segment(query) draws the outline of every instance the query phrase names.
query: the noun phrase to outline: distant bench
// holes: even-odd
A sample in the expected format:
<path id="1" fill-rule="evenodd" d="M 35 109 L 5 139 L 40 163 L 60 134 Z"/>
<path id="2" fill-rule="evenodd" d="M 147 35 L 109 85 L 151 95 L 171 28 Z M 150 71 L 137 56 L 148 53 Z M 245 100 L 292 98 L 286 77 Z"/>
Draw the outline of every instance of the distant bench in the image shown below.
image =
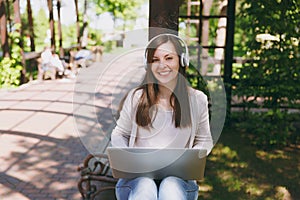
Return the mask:
<path id="1" fill-rule="evenodd" d="M 92 57 L 93 58 L 89 60 L 85 60 L 78 62 L 74 60 L 77 50 L 75 49 L 79 46 L 76 45 L 68 48 L 64 48 L 65 54 L 64 58 L 60 58 L 64 63 L 67 67 L 69 69 L 73 72 L 76 73 L 78 67 L 85 67 L 94 62 L 101 62 L 102 60 L 103 53 L 104 49 L 104 47 L 100 46 L 95 46 L 91 48 Z M 42 68 L 42 64 L 41 55 L 42 51 L 38 52 L 25 52 L 24 57 L 25 55 L 25 60 L 28 62 L 30 71 L 30 79 L 33 79 L 33 71 L 38 70 L 38 80 L 42 80 L 46 78 L 55 79 L 58 77 L 57 70 L 54 68 L 49 68 L 48 70 L 44 71 Z"/>

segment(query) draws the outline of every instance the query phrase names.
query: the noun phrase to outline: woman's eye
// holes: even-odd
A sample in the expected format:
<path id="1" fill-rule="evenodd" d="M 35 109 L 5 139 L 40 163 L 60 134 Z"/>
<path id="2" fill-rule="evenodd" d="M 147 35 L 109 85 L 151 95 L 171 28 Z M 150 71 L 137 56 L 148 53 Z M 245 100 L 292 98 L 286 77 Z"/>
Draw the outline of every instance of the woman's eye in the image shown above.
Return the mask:
<path id="1" fill-rule="evenodd" d="M 174 58 L 172 57 L 167 57 L 166 60 L 172 60 Z"/>
<path id="2" fill-rule="evenodd" d="M 153 59 L 152 61 L 153 63 L 158 62 L 159 62 L 159 59 Z"/>

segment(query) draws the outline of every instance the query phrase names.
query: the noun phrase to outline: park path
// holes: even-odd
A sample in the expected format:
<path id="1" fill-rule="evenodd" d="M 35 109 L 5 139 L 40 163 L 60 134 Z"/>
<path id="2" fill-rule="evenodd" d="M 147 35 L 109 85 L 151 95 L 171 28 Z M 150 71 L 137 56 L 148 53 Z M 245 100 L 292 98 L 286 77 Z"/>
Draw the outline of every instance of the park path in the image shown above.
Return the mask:
<path id="1" fill-rule="evenodd" d="M 36 199 L 40 200 L 55 199 L 80 199 L 81 197 L 77 189 L 77 182 L 79 178 L 77 168 L 87 154 L 103 150 L 103 141 L 107 139 L 106 132 L 111 129 L 113 120 L 113 110 L 118 102 L 119 97 L 141 80 L 140 60 L 135 57 L 136 53 L 127 54 L 117 58 L 118 54 L 104 56 L 102 63 L 94 63 L 90 67 L 81 69 L 76 79 L 63 79 L 44 81 L 33 81 L 16 89 L 6 90 L 0 90 L 0 200 L 16 200 Z"/>

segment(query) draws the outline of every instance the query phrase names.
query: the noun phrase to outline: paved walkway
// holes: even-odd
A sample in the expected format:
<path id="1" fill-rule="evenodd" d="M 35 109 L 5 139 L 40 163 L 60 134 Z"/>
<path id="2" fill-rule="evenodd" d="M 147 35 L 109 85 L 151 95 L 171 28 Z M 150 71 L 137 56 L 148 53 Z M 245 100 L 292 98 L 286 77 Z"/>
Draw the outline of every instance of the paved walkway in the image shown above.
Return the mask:
<path id="1" fill-rule="evenodd" d="M 0 199 L 80 199 L 76 187 L 76 181 L 78 177 L 76 167 L 87 153 L 87 152 L 81 144 L 75 133 L 73 125 L 72 104 L 72 98 L 74 81 L 64 81 L 58 80 L 32 83 L 25 85 L 18 89 L 0 93 L 0 119 L 1 117 L 0 126 L 1 131 L 0 142 L 1 177 L 0 182 Z"/>
<path id="2" fill-rule="evenodd" d="M 31 82 L 13 90 L 0 90 L 0 189 L 0 199 L 9 200 L 42 199 L 80 199 L 80 195 L 77 189 L 77 182 L 79 178 L 77 167 L 88 153 L 102 151 L 104 142 L 108 138 L 105 134 L 112 128 L 113 112 L 121 95 L 140 80 L 142 72 L 138 66 L 140 62 L 131 53 L 120 59 L 114 60 L 113 64 L 108 64 L 116 57 L 112 55 L 105 57 L 103 63 L 96 63 L 89 67 L 81 70 L 77 78 L 73 80 L 65 79 L 37 82 Z"/>

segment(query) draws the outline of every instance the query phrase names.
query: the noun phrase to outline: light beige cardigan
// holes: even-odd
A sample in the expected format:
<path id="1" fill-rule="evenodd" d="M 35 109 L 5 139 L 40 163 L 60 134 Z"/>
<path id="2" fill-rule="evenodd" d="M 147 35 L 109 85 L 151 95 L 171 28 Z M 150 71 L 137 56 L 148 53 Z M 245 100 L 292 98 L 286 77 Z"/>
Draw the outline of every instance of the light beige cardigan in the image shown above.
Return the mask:
<path id="1" fill-rule="evenodd" d="M 189 88 L 189 96 L 191 115 L 191 133 L 189 141 L 189 148 L 193 148 L 206 149 L 208 155 L 211 150 L 213 146 L 213 142 L 210 130 L 209 122 L 208 103 L 207 96 L 201 91 Z M 112 146 L 121 147 L 133 147 L 134 145 L 138 127 L 135 120 L 135 113 L 138 102 L 142 91 L 137 91 L 132 99 L 133 91 L 132 89 L 128 95 L 125 101 L 118 120 L 116 126 L 112 132 L 111 138 Z"/>

